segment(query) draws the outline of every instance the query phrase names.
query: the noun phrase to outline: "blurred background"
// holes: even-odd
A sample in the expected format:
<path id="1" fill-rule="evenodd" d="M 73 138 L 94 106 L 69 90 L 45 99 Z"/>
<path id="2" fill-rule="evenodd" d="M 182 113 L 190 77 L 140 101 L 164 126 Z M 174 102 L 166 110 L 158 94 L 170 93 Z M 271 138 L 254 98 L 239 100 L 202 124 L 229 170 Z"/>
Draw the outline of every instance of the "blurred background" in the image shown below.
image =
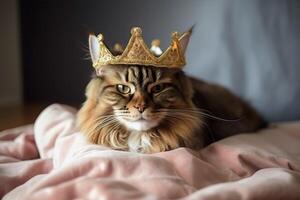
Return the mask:
<path id="1" fill-rule="evenodd" d="M 40 111 L 49 104 L 56 102 L 79 106 L 84 100 L 84 91 L 93 69 L 88 59 L 88 46 L 87 41 L 89 33 L 104 33 L 107 44 L 112 46 L 117 41 L 125 46 L 130 36 L 130 29 L 134 26 L 140 26 L 143 31 L 144 38 L 149 45 L 154 38 L 161 38 L 161 47 L 165 48 L 169 45 L 171 32 L 176 31 L 182 32 L 195 24 L 194 32 L 187 53 L 187 62 L 186 73 L 208 81 L 219 83 L 227 87 L 247 101 L 262 113 L 265 118 L 270 121 L 277 121 L 300 120 L 300 2 L 296 0 L 254 0 L 250 1 L 228 0 L 169 0 L 151 1 L 129 0 L 125 1 L 109 0 L 65 1 L 53 0 L 0 0 L 0 130 L 23 124 L 32 122 Z"/>

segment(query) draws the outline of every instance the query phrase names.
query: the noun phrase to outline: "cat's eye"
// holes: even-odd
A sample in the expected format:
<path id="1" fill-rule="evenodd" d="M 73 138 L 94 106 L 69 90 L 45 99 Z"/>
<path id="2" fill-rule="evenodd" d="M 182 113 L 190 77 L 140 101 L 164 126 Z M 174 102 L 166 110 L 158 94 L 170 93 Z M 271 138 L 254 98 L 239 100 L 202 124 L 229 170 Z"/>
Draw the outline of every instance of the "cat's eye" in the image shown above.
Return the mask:
<path id="1" fill-rule="evenodd" d="M 151 92 L 154 93 L 158 93 L 162 91 L 165 87 L 165 84 L 158 84 L 156 85 L 151 88 Z"/>
<path id="2" fill-rule="evenodd" d="M 123 94 L 127 94 L 130 93 L 131 90 L 129 86 L 124 85 L 120 84 L 117 84 L 116 87 L 117 91 Z"/>

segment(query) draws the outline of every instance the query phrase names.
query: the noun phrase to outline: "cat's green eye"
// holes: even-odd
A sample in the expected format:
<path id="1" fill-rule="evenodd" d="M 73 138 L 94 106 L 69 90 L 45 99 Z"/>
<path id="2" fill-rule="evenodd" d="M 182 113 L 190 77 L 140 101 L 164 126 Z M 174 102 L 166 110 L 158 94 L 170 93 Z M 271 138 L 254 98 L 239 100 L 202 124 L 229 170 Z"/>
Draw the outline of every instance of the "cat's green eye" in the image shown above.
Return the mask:
<path id="1" fill-rule="evenodd" d="M 154 93 L 158 93 L 162 91 L 165 87 L 165 84 L 158 84 L 156 85 L 151 88 L 151 92 Z"/>
<path id="2" fill-rule="evenodd" d="M 127 94 L 130 93 L 131 90 L 130 87 L 126 86 L 127 85 L 117 84 L 116 87 L 117 91 L 123 94 Z"/>

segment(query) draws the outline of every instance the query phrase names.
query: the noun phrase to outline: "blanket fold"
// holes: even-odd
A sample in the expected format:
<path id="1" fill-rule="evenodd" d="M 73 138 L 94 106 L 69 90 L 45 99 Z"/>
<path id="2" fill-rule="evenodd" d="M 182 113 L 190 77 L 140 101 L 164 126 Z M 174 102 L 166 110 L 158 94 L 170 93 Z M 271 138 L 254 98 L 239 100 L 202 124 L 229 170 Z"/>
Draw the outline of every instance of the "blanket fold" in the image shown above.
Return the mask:
<path id="1" fill-rule="evenodd" d="M 0 196 L 4 199 L 41 199 L 45 200 L 92 199 L 111 199 L 115 200 L 140 199 L 197 199 L 201 200 L 268 199 L 300 199 L 300 122 L 279 123 L 256 133 L 246 133 L 230 137 L 215 143 L 199 151 L 194 151 L 187 148 L 179 148 L 171 151 L 152 154 L 143 154 L 113 150 L 107 147 L 90 144 L 75 126 L 76 109 L 64 105 L 54 104 L 44 110 L 33 125 L 4 131 L 0 136 Z"/>

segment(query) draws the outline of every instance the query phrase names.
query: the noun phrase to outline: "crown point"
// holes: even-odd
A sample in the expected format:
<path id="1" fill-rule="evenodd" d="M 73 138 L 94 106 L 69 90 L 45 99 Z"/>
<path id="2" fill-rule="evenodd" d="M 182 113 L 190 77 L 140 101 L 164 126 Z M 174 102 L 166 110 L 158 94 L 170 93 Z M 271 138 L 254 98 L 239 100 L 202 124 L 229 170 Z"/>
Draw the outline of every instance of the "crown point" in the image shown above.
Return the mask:
<path id="1" fill-rule="evenodd" d="M 142 33 L 142 31 L 140 27 L 133 27 L 131 30 L 131 34 L 134 35 L 141 35 Z"/>
<path id="2" fill-rule="evenodd" d="M 97 37 L 99 41 L 103 41 L 104 40 L 104 36 L 101 34 L 100 33 Z"/>

